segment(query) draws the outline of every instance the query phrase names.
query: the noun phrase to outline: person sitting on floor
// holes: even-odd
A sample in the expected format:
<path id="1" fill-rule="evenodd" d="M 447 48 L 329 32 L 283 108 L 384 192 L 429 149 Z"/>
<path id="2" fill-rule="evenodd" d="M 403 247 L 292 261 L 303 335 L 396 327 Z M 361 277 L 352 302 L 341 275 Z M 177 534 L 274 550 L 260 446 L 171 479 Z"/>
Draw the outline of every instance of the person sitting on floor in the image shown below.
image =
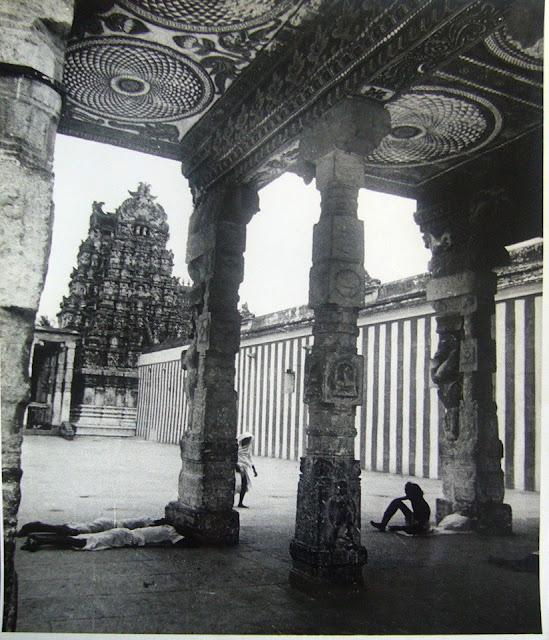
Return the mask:
<path id="1" fill-rule="evenodd" d="M 174 527 L 166 523 L 164 519 L 146 518 L 133 518 L 117 521 L 112 518 L 101 518 L 89 523 L 82 523 L 59 525 L 52 525 L 40 522 L 33 522 L 23 526 L 17 536 L 28 536 L 26 541 L 21 548 L 30 551 L 36 551 L 45 546 L 61 549 L 90 550 L 100 550 L 124 547 L 163 546 L 171 545 L 181 547 L 190 547 L 197 546 L 196 542 L 179 534 Z"/>
<path id="2" fill-rule="evenodd" d="M 238 458 L 236 467 L 236 471 L 240 474 L 241 481 L 240 486 L 238 508 L 249 508 L 243 503 L 244 495 L 248 492 L 252 485 L 250 473 L 253 469 L 254 477 L 258 475 L 252 460 L 251 453 L 253 438 L 253 434 L 249 432 L 244 432 L 238 436 Z M 238 484 L 234 486 L 237 488 Z"/>
<path id="3" fill-rule="evenodd" d="M 405 496 L 393 500 L 389 505 L 383 515 L 381 522 L 370 521 L 372 526 L 381 531 L 385 531 L 390 520 L 399 509 L 405 517 L 406 525 L 389 526 L 389 531 L 402 531 L 409 534 L 425 534 L 429 532 L 430 528 L 430 508 L 423 496 L 423 491 L 419 485 L 408 481 L 405 486 Z M 410 501 L 411 505 L 411 510 L 403 501 Z"/>

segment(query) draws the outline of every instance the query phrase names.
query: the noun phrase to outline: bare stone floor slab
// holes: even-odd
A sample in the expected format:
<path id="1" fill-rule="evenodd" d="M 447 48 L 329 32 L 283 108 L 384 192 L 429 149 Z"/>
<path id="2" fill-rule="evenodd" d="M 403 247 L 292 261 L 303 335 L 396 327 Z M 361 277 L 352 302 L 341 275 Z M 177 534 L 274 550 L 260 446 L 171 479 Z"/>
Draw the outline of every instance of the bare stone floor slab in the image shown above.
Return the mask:
<path id="1" fill-rule="evenodd" d="M 290 589 L 287 578 L 290 567 L 288 548 L 294 529 L 298 463 L 259 457 L 256 461 L 259 475 L 248 498 L 250 509 L 241 511 L 241 544 L 234 548 L 167 549 L 163 548 L 123 549 L 99 552 L 44 550 L 34 553 L 17 550 L 16 563 L 19 576 L 19 632 L 110 633 L 350 634 L 540 633 L 538 576 L 515 572 L 487 563 L 488 555 L 519 558 L 538 548 L 539 495 L 509 491 L 506 500 L 513 506 L 515 535 L 505 538 L 482 538 L 471 533 L 419 539 L 377 532 L 368 525 L 370 519 L 378 518 L 388 499 L 401 494 L 405 478 L 376 473 L 363 473 L 363 541 L 370 555 L 365 572 L 367 588 L 357 599 L 337 602 L 318 601 Z M 162 515 L 164 505 L 175 498 L 180 464 L 178 447 L 133 439 L 81 437 L 71 442 L 56 438 L 26 436 L 23 451 L 23 493 L 19 523 L 37 519 L 55 522 L 86 520 L 113 513 Z M 441 488 L 439 481 L 419 480 L 433 509 Z"/>

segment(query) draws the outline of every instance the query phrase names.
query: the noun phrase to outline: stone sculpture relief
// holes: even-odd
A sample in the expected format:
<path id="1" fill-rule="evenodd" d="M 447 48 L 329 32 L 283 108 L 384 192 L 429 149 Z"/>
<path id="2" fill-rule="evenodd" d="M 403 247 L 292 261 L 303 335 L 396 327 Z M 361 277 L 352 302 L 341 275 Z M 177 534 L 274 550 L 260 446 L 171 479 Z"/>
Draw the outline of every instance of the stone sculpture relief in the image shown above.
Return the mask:
<path id="1" fill-rule="evenodd" d="M 438 396 L 445 409 L 444 426 L 446 436 L 451 440 L 456 440 L 459 436 L 459 409 L 462 396 L 462 386 L 460 374 L 460 336 L 456 333 L 447 332 L 440 334 L 438 348 L 431 361 L 431 378 L 438 388 Z"/>

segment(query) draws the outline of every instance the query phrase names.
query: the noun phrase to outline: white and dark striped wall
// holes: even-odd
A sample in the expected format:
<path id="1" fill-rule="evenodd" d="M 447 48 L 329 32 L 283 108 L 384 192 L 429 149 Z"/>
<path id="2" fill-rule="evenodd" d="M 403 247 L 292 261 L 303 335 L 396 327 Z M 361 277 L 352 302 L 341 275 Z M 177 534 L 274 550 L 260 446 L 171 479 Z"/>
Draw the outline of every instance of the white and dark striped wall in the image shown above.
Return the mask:
<path id="1" fill-rule="evenodd" d="M 410 476 L 438 478 L 438 437 L 442 427 L 443 411 L 429 373 L 429 361 L 437 346 L 434 315 L 429 305 L 416 299 L 412 304 L 395 305 L 389 310 L 370 308 L 359 317 L 358 352 L 364 355 L 364 403 L 356 412 L 356 455 L 364 469 Z M 522 490 L 539 490 L 540 480 L 541 320 L 541 286 L 540 282 L 516 287 L 508 287 L 497 295 L 495 322 L 497 361 L 495 384 L 500 437 L 504 445 L 503 465 L 507 487 Z M 236 388 L 238 392 L 239 432 L 250 430 L 254 435 L 254 455 L 297 460 L 304 454 L 306 445 L 307 407 L 303 402 L 304 364 L 306 349 L 312 346 L 312 324 L 300 322 L 296 328 L 290 323 L 257 333 L 244 333 L 236 362 Z M 186 401 L 184 390 L 184 373 L 180 365 L 183 347 L 141 356 L 137 435 L 162 442 L 178 442 L 185 427 Z"/>

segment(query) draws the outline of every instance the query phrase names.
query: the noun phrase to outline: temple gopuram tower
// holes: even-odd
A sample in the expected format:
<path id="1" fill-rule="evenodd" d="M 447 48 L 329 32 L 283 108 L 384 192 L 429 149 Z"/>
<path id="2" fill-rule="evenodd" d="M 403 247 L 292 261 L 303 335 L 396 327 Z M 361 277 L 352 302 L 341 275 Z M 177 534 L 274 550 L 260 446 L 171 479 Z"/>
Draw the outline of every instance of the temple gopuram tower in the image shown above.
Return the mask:
<path id="1" fill-rule="evenodd" d="M 82 338 L 76 352 L 71 419 L 79 435 L 134 435 L 138 381 L 136 365 L 139 354 L 144 348 L 171 339 L 186 336 L 189 325 L 187 290 L 172 273 L 173 253 L 166 248 L 169 232 L 166 213 L 151 194 L 149 185 L 140 182 L 137 191 L 130 191 L 130 197 L 113 213 L 103 212 L 103 203 L 94 202 L 87 239 L 82 242 L 78 252 L 77 265 L 71 275 L 68 297 L 63 298 L 58 316 L 61 327 L 78 330 Z"/>

